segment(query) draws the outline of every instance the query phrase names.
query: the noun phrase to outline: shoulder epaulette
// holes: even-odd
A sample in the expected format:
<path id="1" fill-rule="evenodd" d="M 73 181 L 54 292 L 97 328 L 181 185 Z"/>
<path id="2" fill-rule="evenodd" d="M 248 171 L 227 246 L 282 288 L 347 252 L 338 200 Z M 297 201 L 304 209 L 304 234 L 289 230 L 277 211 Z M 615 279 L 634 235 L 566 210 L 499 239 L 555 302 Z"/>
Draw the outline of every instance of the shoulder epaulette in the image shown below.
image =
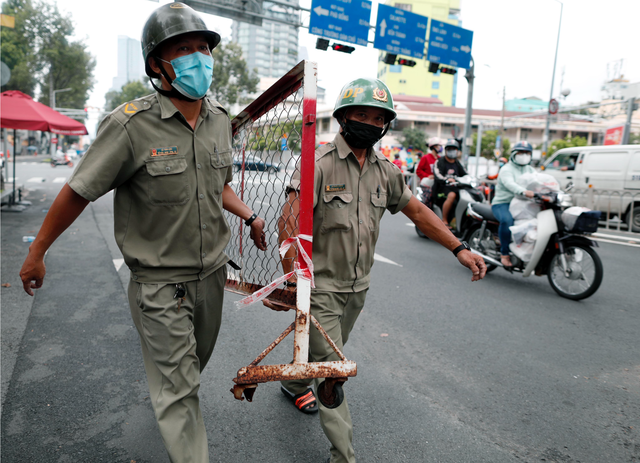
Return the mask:
<path id="1" fill-rule="evenodd" d="M 139 113 L 147 110 L 151 108 L 152 104 L 149 98 L 155 98 L 155 95 L 149 95 L 139 99 L 128 102 L 121 105 L 114 110 L 111 115 L 124 124 L 135 115 Z"/>
<path id="2" fill-rule="evenodd" d="M 330 152 L 336 149 L 336 146 L 332 143 L 325 143 L 327 144 L 320 145 L 315 151 L 316 159 L 319 159 Z"/>

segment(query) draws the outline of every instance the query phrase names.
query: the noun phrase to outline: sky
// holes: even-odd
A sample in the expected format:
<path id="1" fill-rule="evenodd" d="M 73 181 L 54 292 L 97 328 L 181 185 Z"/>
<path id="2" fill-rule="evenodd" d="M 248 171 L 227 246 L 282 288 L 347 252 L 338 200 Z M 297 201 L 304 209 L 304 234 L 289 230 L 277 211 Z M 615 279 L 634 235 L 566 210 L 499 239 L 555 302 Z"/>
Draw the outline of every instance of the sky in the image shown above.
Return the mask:
<path id="1" fill-rule="evenodd" d="M 535 96 L 544 99 L 549 99 L 561 7 L 560 0 L 461 0 L 461 26 L 474 32 L 472 51 L 476 66 L 473 105 L 475 109 L 501 109 L 503 87 L 507 99 Z M 640 82 L 640 61 L 638 21 L 640 17 L 640 0 L 564 0 L 553 96 L 559 95 L 562 88 L 572 91 L 560 104 L 570 106 L 600 100 L 600 88 L 607 79 L 607 64 L 623 59 L 623 75 L 632 82 Z M 88 106 L 103 107 L 105 93 L 109 90 L 117 71 L 117 37 L 122 34 L 139 40 L 143 26 L 152 11 L 170 0 L 45 0 L 56 4 L 62 12 L 70 14 L 75 24 L 75 39 L 83 41 L 97 61 L 95 72 L 96 83 L 89 99 Z M 378 51 L 371 47 L 357 46 L 352 55 L 315 49 L 316 36 L 309 34 L 307 29 L 300 28 L 299 45 L 307 48 L 310 60 L 318 63 L 318 84 L 327 89 L 327 103 L 332 104 L 343 84 L 354 78 L 376 76 Z M 207 26 L 221 34 L 223 38 L 231 38 L 231 19 L 202 14 Z M 457 107 L 466 107 L 468 88 L 462 72 L 458 72 Z M 301 7 L 310 8 L 312 0 L 301 0 Z M 372 19 L 374 24 L 378 1 L 374 0 Z M 303 13 L 303 24 L 308 25 L 309 13 Z"/>

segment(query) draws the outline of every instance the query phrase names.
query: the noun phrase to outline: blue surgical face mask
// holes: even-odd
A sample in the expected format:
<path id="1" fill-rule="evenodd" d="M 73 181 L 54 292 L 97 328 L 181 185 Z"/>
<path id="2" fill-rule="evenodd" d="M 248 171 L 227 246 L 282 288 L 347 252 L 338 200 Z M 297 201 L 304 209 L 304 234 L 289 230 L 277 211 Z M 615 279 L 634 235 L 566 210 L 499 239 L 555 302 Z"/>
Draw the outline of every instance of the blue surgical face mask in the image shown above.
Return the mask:
<path id="1" fill-rule="evenodd" d="M 200 52 L 197 52 L 174 59 L 170 62 L 163 60 L 162 61 L 172 64 L 176 77 L 171 84 L 175 89 L 183 95 L 194 100 L 199 100 L 205 96 L 212 82 L 212 74 L 214 61 L 211 55 L 206 55 Z"/>

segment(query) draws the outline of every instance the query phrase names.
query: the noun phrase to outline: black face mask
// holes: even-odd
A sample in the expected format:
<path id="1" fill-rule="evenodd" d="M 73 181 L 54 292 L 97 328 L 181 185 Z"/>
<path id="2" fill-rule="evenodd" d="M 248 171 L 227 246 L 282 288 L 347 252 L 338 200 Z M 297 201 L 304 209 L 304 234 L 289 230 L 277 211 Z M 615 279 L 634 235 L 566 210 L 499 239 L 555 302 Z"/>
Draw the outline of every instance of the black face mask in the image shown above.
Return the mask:
<path id="1" fill-rule="evenodd" d="M 342 135 L 349 146 L 360 149 L 371 147 L 383 137 L 385 132 L 383 128 L 348 119 L 339 122 L 343 130 Z"/>

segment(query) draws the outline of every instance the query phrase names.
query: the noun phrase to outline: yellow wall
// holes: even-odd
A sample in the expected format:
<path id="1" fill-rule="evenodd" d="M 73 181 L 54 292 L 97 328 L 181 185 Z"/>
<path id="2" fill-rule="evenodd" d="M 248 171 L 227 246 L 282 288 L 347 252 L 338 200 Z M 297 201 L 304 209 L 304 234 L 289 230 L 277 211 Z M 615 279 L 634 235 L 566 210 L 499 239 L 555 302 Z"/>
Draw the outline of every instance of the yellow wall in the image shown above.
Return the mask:
<path id="1" fill-rule="evenodd" d="M 389 65 L 384 64 L 383 60 L 387 53 L 380 51 L 378 57 L 378 76 L 389 88 L 392 94 L 398 94 L 429 97 L 435 96 L 441 100 L 445 106 L 452 106 L 454 75 L 442 74 L 437 75 L 428 72 L 429 61 L 398 55 L 398 59 L 402 57 L 418 62 L 415 67 L 399 66 L 401 73 L 390 72 Z M 394 6 L 398 3 L 411 4 L 412 8 L 411 12 L 458 26 L 458 21 L 448 19 L 450 9 L 460 10 L 460 0 L 396 0 L 385 2 L 390 6 Z M 439 89 L 433 89 L 433 82 L 438 82 Z M 458 75 L 463 74 L 464 70 L 458 69 Z"/>

